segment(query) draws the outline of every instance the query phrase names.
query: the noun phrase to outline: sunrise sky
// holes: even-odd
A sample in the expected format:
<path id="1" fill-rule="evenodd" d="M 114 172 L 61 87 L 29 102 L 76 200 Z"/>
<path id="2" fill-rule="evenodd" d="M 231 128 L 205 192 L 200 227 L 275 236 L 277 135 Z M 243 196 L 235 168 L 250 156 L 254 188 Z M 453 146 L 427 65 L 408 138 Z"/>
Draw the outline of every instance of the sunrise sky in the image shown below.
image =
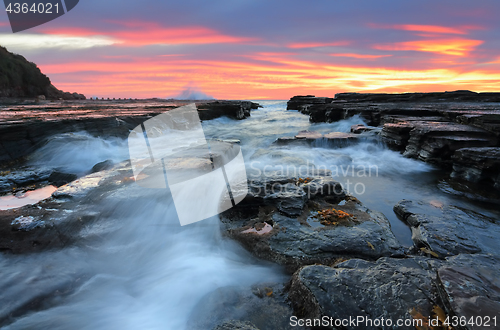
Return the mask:
<path id="1" fill-rule="evenodd" d="M 194 0 L 172 1 L 146 0 L 82 0 L 75 8 L 62 17 L 33 29 L 12 34 L 5 11 L 0 12 L 0 44 L 36 63 L 58 88 L 66 91 L 83 93 L 87 96 L 139 98 L 175 96 L 187 86 L 197 86 L 205 93 L 221 99 L 287 99 L 296 94 L 313 94 L 319 96 L 331 96 L 339 92 L 418 92 L 466 89 L 477 91 L 500 91 L 500 1 L 423 0 L 415 1 L 367 0 L 363 1 L 323 0 L 232 0 L 220 1 Z"/>

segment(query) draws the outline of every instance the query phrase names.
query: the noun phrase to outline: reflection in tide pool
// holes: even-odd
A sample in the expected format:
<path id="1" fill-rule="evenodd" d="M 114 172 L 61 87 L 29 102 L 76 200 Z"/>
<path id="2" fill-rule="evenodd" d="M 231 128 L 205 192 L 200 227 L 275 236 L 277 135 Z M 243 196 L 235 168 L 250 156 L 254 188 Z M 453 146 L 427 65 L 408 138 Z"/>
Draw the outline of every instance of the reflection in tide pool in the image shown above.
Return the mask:
<path id="1" fill-rule="evenodd" d="M 0 197 L 0 210 L 6 210 L 10 209 L 19 208 L 26 205 L 31 205 L 48 198 L 52 195 L 53 192 L 57 190 L 57 188 L 53 186 L 46 186 L 38 189 L 25 192 L 21 194 L 12 195 L 8 195 Z"/>

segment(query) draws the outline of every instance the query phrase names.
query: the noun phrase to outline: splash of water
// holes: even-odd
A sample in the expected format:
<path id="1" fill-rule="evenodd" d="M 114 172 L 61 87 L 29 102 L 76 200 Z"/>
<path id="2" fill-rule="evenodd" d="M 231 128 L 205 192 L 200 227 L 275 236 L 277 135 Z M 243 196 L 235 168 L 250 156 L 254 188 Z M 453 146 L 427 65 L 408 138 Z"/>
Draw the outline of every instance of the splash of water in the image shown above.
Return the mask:
<path id="1" fill-rule="evenodd" d="M 81 175 L 85 174 L 96 164 L 107 160 L 111 160 L 116 163 L 120 162 L 129 158 L 126 143 L 123 139 L 110 137 L 103 139 L 104 138 L 95 137 L 85 132 L 76 132 L 57 135 L 51 137 L 47 143 L 30 156 L 29 165 L 37 167 L 49 167 L 58 169 L 65 172 Z"/>
<path id="2" fill-rule="evenodd" d="M 215 98 L 211 96 L 202 92 L 200 88 L 193 84 L 187 84 L 182 91 L 172 98 L 174 99 L 181 100 L 212 100 Z"/>

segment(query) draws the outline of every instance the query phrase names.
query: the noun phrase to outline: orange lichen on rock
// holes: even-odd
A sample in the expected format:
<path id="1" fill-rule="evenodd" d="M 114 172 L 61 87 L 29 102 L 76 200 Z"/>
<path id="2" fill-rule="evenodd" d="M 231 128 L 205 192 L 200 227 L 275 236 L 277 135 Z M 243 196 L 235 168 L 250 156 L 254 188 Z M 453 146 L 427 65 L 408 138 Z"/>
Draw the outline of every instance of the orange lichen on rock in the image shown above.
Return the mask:
<path id="1" fill-rule="evenodd" d="M 306 184 L 312 181 L 313 180 L 309 177 L 305 178 L 299 178 L 297 182 L 297 184 Z"/>
<path id="2" fill-rule="evenodd" d="M 326 209 L 318 212 L 319 213 L 315 216 L 320 219 L 319 220 L 322 225 L 338 225 L 342 223 L 343 222 L 345 223 L 353 219 L 353 215 L 341 210 L 337 210 L 333 208 L 330 209 Z"/>

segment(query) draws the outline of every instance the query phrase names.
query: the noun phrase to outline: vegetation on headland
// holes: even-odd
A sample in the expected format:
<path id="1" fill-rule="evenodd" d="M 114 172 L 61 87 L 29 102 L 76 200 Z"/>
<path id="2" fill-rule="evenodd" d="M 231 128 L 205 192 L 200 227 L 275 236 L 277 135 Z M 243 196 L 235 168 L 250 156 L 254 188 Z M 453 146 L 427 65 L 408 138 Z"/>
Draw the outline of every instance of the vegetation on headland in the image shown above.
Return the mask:
<path id="1" fill-rule="evenodd" d="M 85 96 L 81 94 L 64 92 L 59 90 L 53 85 L 48 77 L 42 73 L 35 63 L 26 60 L 23 56 L 9 52 L 5 47 L 0 46 L 0 97 L 22 98 L 25 97 L 37 97 L 42 95 L 49 99 L 85 99 Z"/>

